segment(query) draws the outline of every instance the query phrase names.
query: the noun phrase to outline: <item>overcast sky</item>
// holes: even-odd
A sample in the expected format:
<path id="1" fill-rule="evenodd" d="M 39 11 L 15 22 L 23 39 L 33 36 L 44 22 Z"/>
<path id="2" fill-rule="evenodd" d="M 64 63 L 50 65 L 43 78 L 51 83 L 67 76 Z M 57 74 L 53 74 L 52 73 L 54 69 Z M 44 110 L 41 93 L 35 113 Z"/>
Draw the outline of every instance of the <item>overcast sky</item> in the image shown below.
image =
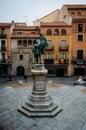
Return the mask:
<path id="1" fill-rule="evenodd" d="M 34 21 L 41 18 L 42 17 L 52 12 L 57 9 L 61 9 L 61 7 L 65 4 L 86 4 L 86 0 L 0 0 L 0 22 L 10 22 L 14 20 L 16 22 L 27 22 L 28 25 L 33 25 L 33 21 Z"/>

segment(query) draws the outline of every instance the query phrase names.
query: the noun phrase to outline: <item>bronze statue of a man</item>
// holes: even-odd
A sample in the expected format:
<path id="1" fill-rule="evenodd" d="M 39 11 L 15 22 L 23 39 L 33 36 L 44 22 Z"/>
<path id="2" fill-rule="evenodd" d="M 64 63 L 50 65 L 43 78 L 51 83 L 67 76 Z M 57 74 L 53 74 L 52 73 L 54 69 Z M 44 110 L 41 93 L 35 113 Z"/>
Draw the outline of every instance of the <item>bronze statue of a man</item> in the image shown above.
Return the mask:
<path id="1" fill-rule="evenodd" d="M 37 40 L 34 45 L 33 51 L 34 55 L 34 58 L 36 58 L 36 63 L 38 64 L 40 62 L 41 63 L 41 57 L 40 59 L 41 55 L 40 44 L 39 42 L 38 44 Z M 40 61 L 39 61 L 39 60 L 40 60 Z"/>
<path id="2" fill-rule="evenodd" d="M 36 64 L 42 64 L 41 59 L 41 55 L 44 54 L 45 49 L 48 45 L 48 44 L 44 36 L 40 33 L 39 32 L 40 38 L 40 42 L 38 42 L 36 41 L 34 45 L 33 51 L 32 51 L 34 54 L 34 58 L 36 58 Z"/>

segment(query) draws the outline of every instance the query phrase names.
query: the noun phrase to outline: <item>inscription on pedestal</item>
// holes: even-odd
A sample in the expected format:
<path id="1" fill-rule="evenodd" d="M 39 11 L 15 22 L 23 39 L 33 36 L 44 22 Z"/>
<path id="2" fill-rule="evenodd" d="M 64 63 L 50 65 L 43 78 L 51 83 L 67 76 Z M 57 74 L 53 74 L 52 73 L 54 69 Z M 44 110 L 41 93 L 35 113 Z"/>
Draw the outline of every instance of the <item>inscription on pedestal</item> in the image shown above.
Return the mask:
<path id="1" fill-rule="evenodd" d="M 41 75 L 41 77 L 39 74 L 38 76 L 34 76 L 33 79 L 38 81 L 42 81 L 46 79 L 46 76 Z"/>
<path id="2" fill-rule="evenodd" d="M 46 82 L 44 81 L 38 80 L 40 81 L 35 80 L 37 81 L 33 81 L 33 87 L 34 85 L 33 89 L 37 91 L 40 90 L 38 91 L 42 90 L 46 90 Z"/>

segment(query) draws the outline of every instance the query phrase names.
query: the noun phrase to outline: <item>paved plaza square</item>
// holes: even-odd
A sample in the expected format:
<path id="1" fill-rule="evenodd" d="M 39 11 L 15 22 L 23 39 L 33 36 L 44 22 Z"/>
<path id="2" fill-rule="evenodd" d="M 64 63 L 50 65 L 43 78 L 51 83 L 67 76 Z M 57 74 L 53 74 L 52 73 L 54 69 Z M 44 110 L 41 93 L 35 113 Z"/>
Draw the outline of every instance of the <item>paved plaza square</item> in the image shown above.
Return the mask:
<path id="1" fill-rule="evenodd" d="M 4 80 L 0 80 L 0 130 L 86 130 L 86 87 L 84 86 L 77 85 L 73 86 L 73 82 L 75 79 L 74 77 L 70 78 L 71 77 L 63 78 L 54 77 L 52 78 L 47 78 L 46 84 L 47 82 L 47 91 L 48 93 L 58 105 L 59 106 L 63 109 L 62 110 L 60 113 L 53 117 L 39 117 L 41 118 L 35 117 L 28 117 L 18 111 L 18 106 L 20 99 L 27 96 L 31 94 L 32 88 L 32 78 L 28 78 L 27 82 L 26 83 L 24 82 L 24 85 L 23 85 L 17 86 L 17 79 L 13 79 L 13 81 L 8 81 L 8 82 L 3 79 Z M 29 84 L 27 85 L 25 85 L 25 84 Z"/>

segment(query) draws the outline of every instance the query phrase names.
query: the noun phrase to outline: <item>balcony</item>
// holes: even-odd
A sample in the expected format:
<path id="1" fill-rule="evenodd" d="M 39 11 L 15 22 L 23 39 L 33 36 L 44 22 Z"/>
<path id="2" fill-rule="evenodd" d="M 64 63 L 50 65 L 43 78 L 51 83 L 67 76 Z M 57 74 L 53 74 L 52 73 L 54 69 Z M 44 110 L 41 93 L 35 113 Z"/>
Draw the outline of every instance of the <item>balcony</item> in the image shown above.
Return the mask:
<path id="1" fill-rule="evenodd" d="M 59 49 L 59 51 L 68 51 L 69 47 L 68 45 L 66 46 L 61 46 L 60 44 Z"/>
<path id="2" fill-rule="evenodd" d="M 49 51 L 53 51 L 54 50 L 54 46 L 50 45 L 52 46 L 45 47 L 47 48 L 44 50 Z"/>
<path id="3" fill-rule="evenodd" d="M 0 34 L 0 38 L 2 39 L 6 39 L 6 34 Z"/>
<path id="4" fill-rule="evenodd" d="M 54 59 L 44 59 L 44 63 L 47 64 L 53 64 L 54 63 Z"/>
<path id="5" fill-rule="evenodd" d="M 71 60 L 72 64 L 81 65 L 86 65 L 86 58 L 80 59 L 74 58 Z"/>
<path id="6" fill-rule="evenodd" d="M 70 60 L 61 58 L 59 60 L 59 64 L 68 64 L 68 61 Z"/>

